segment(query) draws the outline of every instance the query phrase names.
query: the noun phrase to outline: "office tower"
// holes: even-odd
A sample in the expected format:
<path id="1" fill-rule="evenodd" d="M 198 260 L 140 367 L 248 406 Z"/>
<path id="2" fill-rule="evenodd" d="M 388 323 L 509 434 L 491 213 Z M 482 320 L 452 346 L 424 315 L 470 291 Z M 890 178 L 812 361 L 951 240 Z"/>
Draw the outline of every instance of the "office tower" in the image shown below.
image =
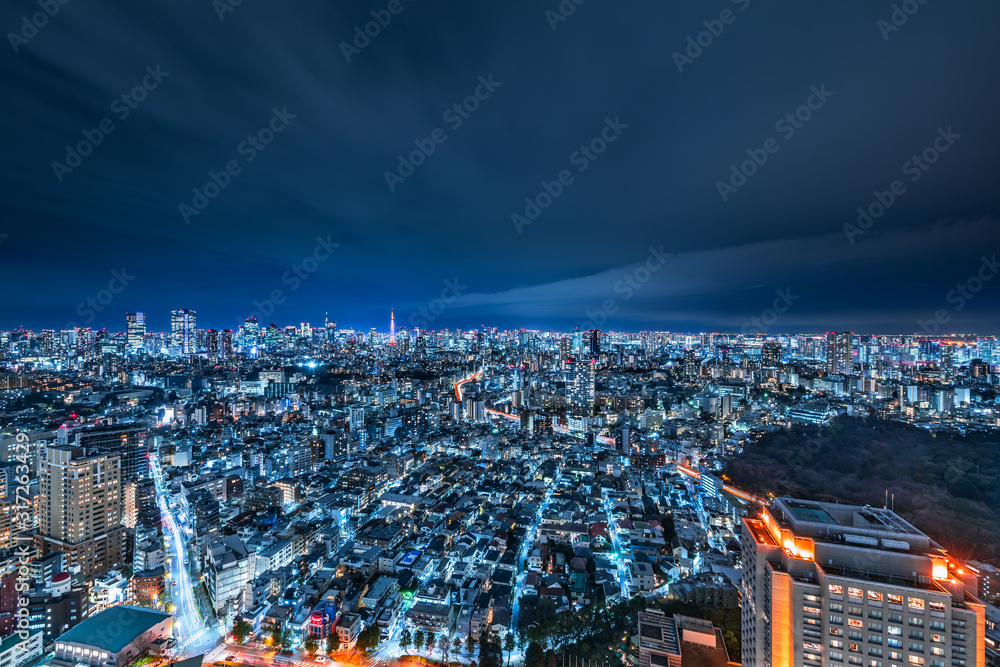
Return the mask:
<path id="1" fill-rule="evenodd" d="M 40 467 L 40 493 L 41 497 L 40 534 L 35 535 L 35 544 L 44 556 L 53 550 L 61 552 L 68 566 L 79 566 L 86 579 L 92 579 L 123 563 L 125 551 L 125 527 L 121 525 L 121 460 L 117 454 L 103 453 L 88 454 L 84 448 L 71 446 L 49 446 Z"/>
<path id="2" fill-rule="evenodd" d="M 593 410 L 595 399 L 595 361 L 590 359 L 574 358 L 566 359 L 566 392 L 567 404 L 571 412 L 578 414 L 590 415 Z"/>
<path id="3" fill-rule="evenodd" d="M 746 667 L 808 665 L 915 665 L 929 667 L 985 665 L 985 607 L 972 592 L 977 590 L 974 572 L 952 558 L 936 543 L 890 510 L 856 506 L 778 498 L 762 510 L 760 519 L 742 519 L 742 664 Z"/>
<path id="4" fill-rule="evenodd" d="M 686 377 L 697 377 L 700 373 L 699 363 L 694 350 L 692 348 L 684 351 L 683 368 L 683 372 Z"/>
<path id="5" fill-rule="evenodd" d="M 949 344 L 942 344 L 940 353 L 941 357 L 941 363 L 943 372 L 944 380 L 948 382 L 952 381 L 954 377 L 954 347 Z"/>
<path id="6" fill-rule="evenodd" d="M 42 332 L 43 352 L 46 354 L 52 354 L 54 347 L 55 331 L 43 329 Z"/>
<path id="7" fill-rule="evenodd" d="M 177 347 L 180 353 L 185 355 L 196 353 L 196 311 L 188 309 L 179 309 L 171 312 L 171 327 L 172 341 L 173 345 Z"/>
<path id="8" fill-rule="evenodd" d="M 245 319 L 244 323 L 240 329 L 239 338 L 240 336 L 240 346 L 243 351 L 248 353 L 260 343 L 260 329 L 259 324 L 256 318 L 251 317 Z"/>
<path id="9" fill-rule="evenodd" d="M 593 329 L 588 332 L 589 353 L 592 358 L 600 358 L 600 341 L 601 331 L 598 329 Z"/>
<path id="10" fill-rule="evenodd" d="M 311 341 L 312 335 L 312 330 L 311 326 L 308 322 L 304 322 L 300 324 L 298 336 Z"/>
<path id="11" fill-rule="evenodd" d="M 325 324 L 325 338 L 327 343 L 334 343 L 337 330 L 337 321 L 326 321 Z"/>
<path id="12" fill-rule="evenodd" d="M 233 331 L 230 329 L 226 329 L 221 332 L 220 341 L 220 357 L 224 359 L 230 359 L 233 355 Z"/>
<path id="13" fill-rule="evenodd" d="M 853 370 L 853 332 L 827 332 L 827 371 L 831 374 L 851 374 Z"/>
<path id="14" fill-rule="evenodd" d="M 219 332 L 214 329 L 209 329 L 206 333 L 206 348 L 207 354 L 211 357 L 220 357 L 220 347 Z"/>
<path id="15" fill-rule="evenodd" d="M 559 353 L 564 369 L 566 368 L 566 361 L 572 354 L 572 340 L 568 337 L 564 337 L 559 339 L 558 347 Z"/>
<path id="16" fill-rule="evenodd" d="M 776 341 L 766 341 L 762 347 L 762 366 L 768 368 L 776 368 L 781 365 L 782 357 L 782 346 Z"/>
<path id="17" fill-rule="evenodd" d="M 126 313 L 126 338 L 129 351 L 135 351 L 139 350 L 143 347 L 146 330 L 145 313 L 141 312 L 134 312 L 130 313 Z"/>

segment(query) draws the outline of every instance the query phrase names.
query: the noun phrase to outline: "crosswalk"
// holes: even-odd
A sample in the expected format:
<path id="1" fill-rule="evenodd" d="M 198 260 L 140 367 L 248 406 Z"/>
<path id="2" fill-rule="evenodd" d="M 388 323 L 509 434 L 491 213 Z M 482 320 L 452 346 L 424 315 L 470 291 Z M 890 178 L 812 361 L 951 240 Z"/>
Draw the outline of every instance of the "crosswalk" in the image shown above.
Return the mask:
<path id="1" fill-rule="evenodd" d="M 203 626 L 192 634 L 187 636 L 177 644 L 179 648 L 183 649 L 197 642 L 208 633 L 213 632 L 208 626 Z"/>

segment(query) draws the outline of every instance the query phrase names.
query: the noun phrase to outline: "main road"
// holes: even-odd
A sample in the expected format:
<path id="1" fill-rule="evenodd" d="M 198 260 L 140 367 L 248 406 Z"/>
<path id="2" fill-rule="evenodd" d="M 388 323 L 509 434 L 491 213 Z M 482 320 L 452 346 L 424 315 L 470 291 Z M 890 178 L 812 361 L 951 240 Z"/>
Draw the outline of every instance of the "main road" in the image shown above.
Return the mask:
<path id="1" fill-rule="evenodd" d="M 203 654 L 217 645 L 225 632 L 214 618 L 203 620 L 195 598 L 194 586 L 200 582 L 191 578 L 188 567 L 189 555 L 185 535 L 167 501 L 167 493 L 159 463 L 151 456 L 151 468 L 168 544 L 167 554 L 169 569 L 167 585 L 171 591 L 174 608 L 174 636 L 176 640 L 175 659 Z"/>

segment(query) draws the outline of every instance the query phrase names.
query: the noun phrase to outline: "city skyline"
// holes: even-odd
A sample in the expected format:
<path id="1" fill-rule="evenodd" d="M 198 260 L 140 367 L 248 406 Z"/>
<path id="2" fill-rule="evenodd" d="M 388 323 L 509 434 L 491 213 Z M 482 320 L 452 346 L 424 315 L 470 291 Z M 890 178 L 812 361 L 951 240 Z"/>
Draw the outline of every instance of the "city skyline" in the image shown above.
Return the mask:
<path id="1" fill-rule="evenodd" d="M 590 327 L 569 329 L 518 327 L 509 328 L 488 324 L 473 326 L 435 327 L 395 327 L 392 308 L 385 327 L 347 324 L 342 326 L 340 320 L 328 318 L 321 322 L 308 320 L 282 323 L 257 320 L 257 325 L 263 329 L 273 325 L 280 329 L 299 328 L 306 324 L 314 331 L 321 331 L 327 323 L 334 325 L 338 332 L 366 333 L 373 331 L 387 339 L 403 333 L 411 334 L 415 330 L 428 334 L 454 330 L 467 332 L 489 330 L 504 332 L 522 331 L 558 335 L 566 335 L 596 330 L 602 334 L 638 335 L 643 333 L 698 336 L 705 335 L 730 336 L 740 335 L 758 338 L 784 338 L 800 336 L 821 337 L 840 330 L 781 330 L 769 331 L 760 318 L 751 319 L 746 330 L 642 329 L 626 329 L 604 328 L 592 323 Z M 929 330 L 933 323 L 932 317 L 922 323 L 928 326 L 928 330 L 892 332 L 855 330 L 847 332 L 854 336 L 893 337 L 912 337 L 939 340 L 978 338 L 996 338 L 997 334 L 975 331 L 953 331 L 941 327 L 937 330 Z M 119 328 L 109 327 L 75 326 L 60 328 L 45 327 L 31 328 L 0 329 L 9 332 L 20 331 L 68 331 L 78 328 L 128 335 L 131 331 L 128 316 L 137 314 L 145 316 L 145 322 L 149 322 L 149 312 L 145 311 L 123 313 L 125 324 Z M 254 318 L 247 318 L 233 325 L 201 326 L 194 329 L 200 331 L 227 331 L 236 332 Z M 172 333 L 171 314 L 175 308 L 164 316 L 165 326 L 159 328 L 146 326 L 142 330 L 144 334 L 168 334 Z M 193 309 L 178 309 L 196 313 Z M 754 322 L 763 325 L 755 328 Z"/>

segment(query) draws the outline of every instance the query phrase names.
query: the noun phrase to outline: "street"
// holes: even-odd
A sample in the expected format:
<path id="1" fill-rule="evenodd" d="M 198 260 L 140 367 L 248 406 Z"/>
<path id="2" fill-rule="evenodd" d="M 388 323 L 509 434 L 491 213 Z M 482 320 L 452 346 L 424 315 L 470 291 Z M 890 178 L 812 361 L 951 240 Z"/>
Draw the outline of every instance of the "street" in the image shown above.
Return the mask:
<path id="1" fill-rule="evenodd" d="M 167 542 L 168 586 L 171 591 L 174 607 L 174 634 L 176 642 L 174 659 L 189 657 L 207 652 L 219 643 L 225 630 L 219 627 L 215 619 L 202 620 L 195 598 L 194 587 L 198 582 L 191 579 L 186 563 L 189 558 L 185 536 L 167 502 L 167 495 L 158 461 L 151 458 L 151 469 L 156 486 L 158 500 L 165 528 L 165 538 Z"/>

